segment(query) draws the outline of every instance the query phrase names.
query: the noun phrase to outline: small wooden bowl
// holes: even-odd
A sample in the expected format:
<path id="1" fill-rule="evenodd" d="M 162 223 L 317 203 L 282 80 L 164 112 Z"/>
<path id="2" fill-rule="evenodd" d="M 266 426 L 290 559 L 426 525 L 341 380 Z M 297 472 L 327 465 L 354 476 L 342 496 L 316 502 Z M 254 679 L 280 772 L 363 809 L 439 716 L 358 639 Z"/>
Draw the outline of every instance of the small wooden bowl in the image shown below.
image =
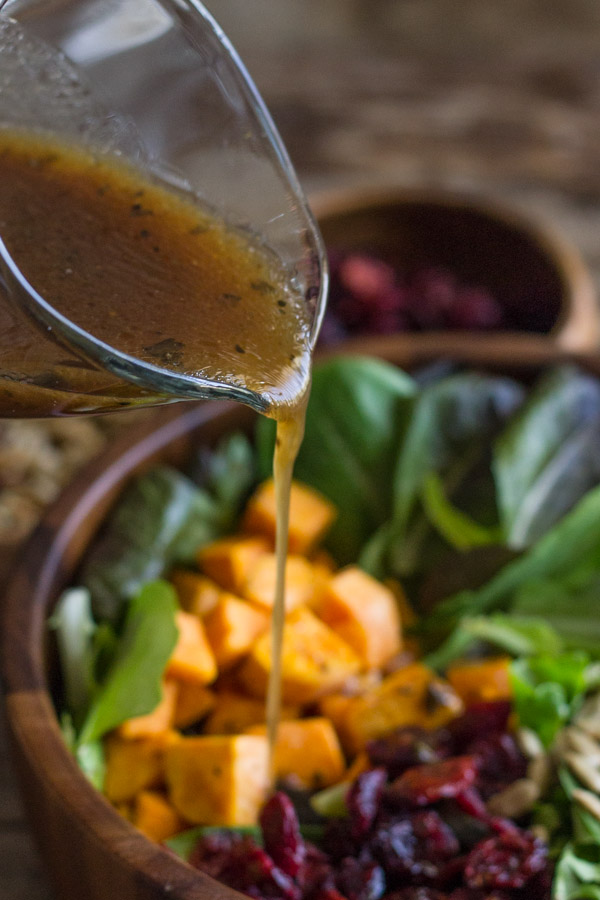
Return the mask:
<path id="1" fill-rule="evenodd" d="M 0 627 L 0 656 L 7 720 L 17 772 L 27 810 L 49 877 L 59 900 L 115 900 L 229 900 L 241 896 L 188 866 L 142 836 L 86 780 L 63 742 L 51 697 L 52 672 L 47 643 L 47 619 L 59 594 L 74 579 L 79 562 L 114 501 L 132 476 L 161 461 L 180 466 L 195 446 L 212 444 L 228 431 L 250 428 L 255 417 L 250 410 L 233 404 L 209 403 L 166 408 L 124 436 L 83 470 L 46 515 L 18 559 L 4 597 Z M 362 342 L 359 348 L 409 369 L 439 358 L 451 358 L 461 363 L 528 377 L 564 357 L 554 342 L 540 336 L 495 337 L 484 347 L 480 341 L 459 335 L 425 336 L 420 342 L 405 336 Z M 347 344 L 345 352 L 358 349 Z"/>
<path id="2" fill-rule="evenodd" d="M 384 257 L 396 261 L 400 272 L 437 267 L 448 270 L 463 284 L 487 289 L 503 308 L 508 324 L 503 330 L 550 335 L 560 348 L 571 351 L 591 352 L 600 346 L 600 307 L 591 275 L 578 251 L 558 231 L 495 201 L 436 191 L 420 191 L 372 189 L 344 189 L 312 196 L 311 203 L 328 249 L 343 251 L 380 251 Z"/>

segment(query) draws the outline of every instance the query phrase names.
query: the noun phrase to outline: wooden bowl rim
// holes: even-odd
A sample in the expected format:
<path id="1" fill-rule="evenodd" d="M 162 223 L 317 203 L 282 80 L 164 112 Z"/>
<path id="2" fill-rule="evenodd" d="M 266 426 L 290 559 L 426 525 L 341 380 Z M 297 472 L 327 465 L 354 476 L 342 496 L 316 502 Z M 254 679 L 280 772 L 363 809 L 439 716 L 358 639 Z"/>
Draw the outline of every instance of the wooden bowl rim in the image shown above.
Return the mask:
<path id="1" fill-rule="evenodd" d="M 255 413 L 232 403 L 207 402 L 198 404 L 181 404 L 157 411 L 150 419 L 123 435 L 83 469 L 50 508 L 23 549 L 8 580 L 0 626 L 0 661 L 7 720 L 16 749 L 32 764 L 39 778 L 51 787 L 57 802 L 70 807 L 83 827 L 109 853 L 153 886 L 169 885 L 169 895 L 178 900 L 232 900 L 241 896 L 173 857 L 167 850 L 150 842 L 127 822 L 86 779 L 63 742 L 49 692 L 42 650 L 46 619 L 53 597 L 44 594 L 38 584 L 31 593 L 30 578 L 32 566 L 49 580 L 69 578 L 63 567 L 64 553 L 85 520 L 101 502 L 107 509 L 129 479 L 140 469 L 159 460 L 169 447 L 182 438 L 190 436 L 221 417 L 232 423 L 251 421 Z M 409 369 L 437 358 L 450 358 L 464 364 L 533 369 L 571 359 L 585 365 L 588 357 L 566 353 L 547 337 L 487 335 L 475 340 L 464 335 L 424 335 L 416 337 L 404 335 L 349 343 L 321 355 L 325 356 L 373 354 Z"/>
<path id="2" fill-rule="evenodd" d="M 600 346 L 600 305 L 593 277 L 578 248 L 560 229 L 535 215 L 494 196 L 456 191 L 440 188 L 412 188 L 396 186 L 366 185 L 352 188 L 339 187 L 315 192 L 309 196 L 310 205 L 318 224 L 342 215 L 359 215 L 369 209 L 392 209 L 397 206 L 419 205 L 454 210 L 483 216 L 512 230 L 517 234 L 524 234 L 538 247 L 557 276 L 562 287 L 561 307 L 556 322 L 548 334 L 563 349 L 570 352 L 591 352 Z"/>

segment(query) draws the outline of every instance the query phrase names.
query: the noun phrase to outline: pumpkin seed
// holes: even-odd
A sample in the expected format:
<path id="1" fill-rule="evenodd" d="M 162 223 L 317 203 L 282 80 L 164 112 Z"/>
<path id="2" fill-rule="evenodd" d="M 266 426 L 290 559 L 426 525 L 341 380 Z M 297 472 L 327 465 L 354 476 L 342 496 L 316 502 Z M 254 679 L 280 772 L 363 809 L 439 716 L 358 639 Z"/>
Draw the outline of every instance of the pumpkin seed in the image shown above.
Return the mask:
<path id="1" fill-rule="evenodd" d="M 533 730 L 525 728 L 520 728 L 516 733 L 515 737 L 519 748 L 528 759 L 532 760 L 539 756 L 544 755 L 544 747 L 539 737 Z"/>
<path id="2" fill-rule="evenodd" d="M 539 798 L 541 793 L 539 785 L 529 778 L 523 778 L 515 781 L 502 791 L 490 797 L 487 803 L 488 812 L 492 815 L 510 818 L 518 818 L 531 810 Z"/>
<path id="3" fill-rule="evenodd" d="M 572 797 L 578 803 L 595 818 L 600 821 L 600 799 L 596 794 L 584 789 L 578 788 L 573 790 Z"/>
<path id="4" fill-rule="evenodd" d="M 596 767 L 585 757 L 577 753 L 570 751 L 565 754 L 564 759 L 565 762 L 580 781 L 587 787 L 596 794 L 600 793 L 600 773 Z"/>
<path id="5" fill-rule="evenodd" d="M 527 778 L 537 785 L 541 794 L 544 794 L 548 788 L 553 774 L 553 766 L 550 758 L 547 754 L 542 754 L 531 760 L 527 768 Z"/>
<path id="6" fill-rule="evenodd" d="M 565 729 L 565 738 L 568 749 L 587 758 L 591 765 L 600 764 L 600 744 L 587 732 L 576 726 L 571 726 Z"/>
<path id="7" fill-rule="evenodd" d="M 575 718 L 575 723 L 579 729 L 583 730 L 593 737 L 600 739 L 600 694 L 595 694 L 586 700 Z"/>

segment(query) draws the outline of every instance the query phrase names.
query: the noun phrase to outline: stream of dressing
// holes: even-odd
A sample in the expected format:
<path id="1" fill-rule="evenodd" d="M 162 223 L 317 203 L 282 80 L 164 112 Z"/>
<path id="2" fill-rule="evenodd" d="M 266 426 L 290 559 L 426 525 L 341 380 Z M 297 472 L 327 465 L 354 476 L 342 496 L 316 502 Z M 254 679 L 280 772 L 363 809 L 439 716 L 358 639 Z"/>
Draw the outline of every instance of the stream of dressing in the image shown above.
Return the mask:
<path id="1" fill-rule="evenodd" d="M 308 394 L 308 390 L 293 408 L 290 417 L 277 421 L 277 431 L 273 465 L 276 503 L 276 584 L 271 626 L 271 647 L 272 663 L 269 675 L 266 706 L 267 735 L 269 754 L 269 775 L 271 786 L 275 781 L 274 762 L 274 752 L 281 707 L 281 668 L 285 611 L 285 577 L 288 543 L 290 496 L 294 463 L 303 438 Z"/>

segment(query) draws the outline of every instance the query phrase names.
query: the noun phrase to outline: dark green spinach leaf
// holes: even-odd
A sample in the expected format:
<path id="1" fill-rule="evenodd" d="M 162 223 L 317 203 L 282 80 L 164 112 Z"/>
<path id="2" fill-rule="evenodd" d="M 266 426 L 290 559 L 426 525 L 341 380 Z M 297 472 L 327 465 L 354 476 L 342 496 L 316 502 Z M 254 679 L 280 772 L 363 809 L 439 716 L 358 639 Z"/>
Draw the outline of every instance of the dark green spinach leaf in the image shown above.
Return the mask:
<path id="1" fill-rule="evenodd" d="M 103 683 L 97 686 L 77 738 L 78 746 L 92 743 L 129 718 L 149 713 L 157 706 L 161 698 L 161 680 L 169 657 L 176 644 L 178 634 L 175 619 L 177 604 L 174 588 L 165 581 L 155 581 L 145 585 L 129 603 L 122 633 L 117 646 L 117 651 Z"/>
<path id="2" fill-rule="evenodd" d="M 391 520 L 386 526 L 387 547 L 380 542 L 387 559 L 378 567 L 400 577 L 411 574 L 418 567 L 422 567 L 422 550 L 429 531 L 418 523 L 425 517 L 418 507 L 427 480 L 434 476 L 440 479 L 446 496 L 451 497 L 479 461 L 486 442 L 523 401 L 524 389 L 512 379 L 461 372 L 424 387 L 415 403 L 403 443 L 400 447 L 393 481 L 393 508 Z M 414 539 L 415 526 L 423 536 L 418 543 Z"/>
<path id="3" fill-rule="evenodd" d="M 561 581 L 578 572 L 600 570 L 600 486 L 593 489 L 556 525 L 522 556 L 504 566 L 491 580 L 477 590 L 463 591 L 439 603 L 434 612 L 423 624 L 423 632 L 440 636 L 450 631 L 463 616 L 472 616 L 511 608 L 511 602 L 524 585 L 536 579 Z"/>
<path id="4" fill-rule="evenodd" d="M 254 468 L 248 465 L 246 448 L 233 438 L 214 454 L 210 489 L 200 488 L 186 476 L 166 466 L 157 467 L 134 480 L 127 489 L 107 522 L 102 535 L 94 545 L 82 568 L 81 581 L 91 592 L 95 616 L 100 620 L 118 622 L 127 601 L 146 583 L 162 576 L 168 567 L 176 563 L 191 563 L 198 547 L 220 536 L 232 528 L 241 501 L 254 477 Z"/>
<path id="5" fill-rule="evenodd" d="M 493 463 L 493 469 L 497 485 L 499 511 L 508 546 L 519 549 L 529 546 L 563 517 L 600 478 L 600 381 L 571 366 L 555 368 L 541 379 L 529 394 L 525 403 L 496 442 Z"/>

